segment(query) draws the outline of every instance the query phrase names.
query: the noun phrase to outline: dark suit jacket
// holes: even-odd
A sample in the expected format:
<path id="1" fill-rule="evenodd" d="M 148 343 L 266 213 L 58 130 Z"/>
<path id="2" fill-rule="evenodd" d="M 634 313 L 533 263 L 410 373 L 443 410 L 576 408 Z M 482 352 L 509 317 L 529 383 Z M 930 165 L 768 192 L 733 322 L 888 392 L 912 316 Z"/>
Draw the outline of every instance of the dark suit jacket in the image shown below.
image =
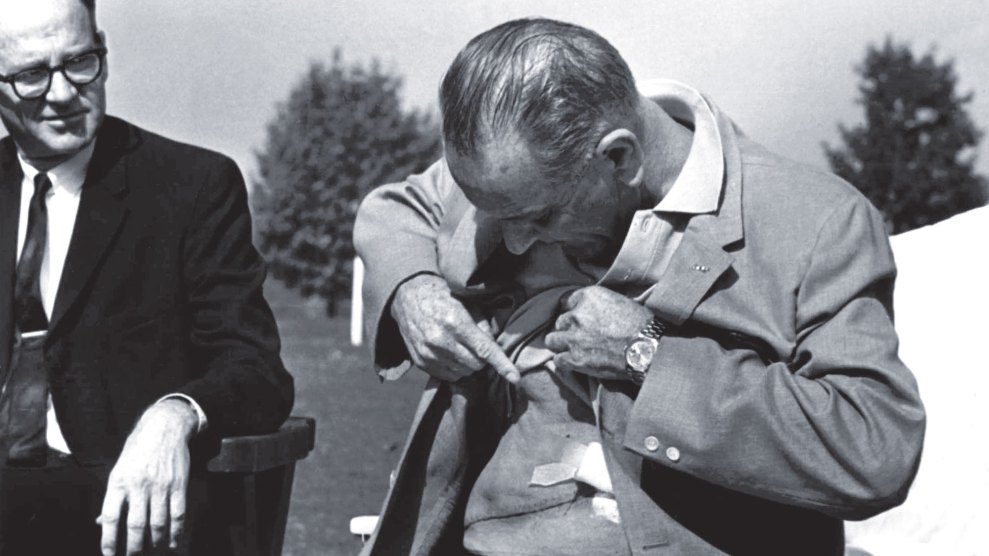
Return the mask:
<path id="1" fill-rule="evenodd" d="M 724 151 L 724 190 L 716 213 L 692 216 L 679 247 L 644 305 L 674 325 L 661 342 L 642 388 L 625 381 L 602 381 L 599 414 L 602 442 L 630 551 L 634 554 L 841 554 L 843 519 L 861 519 L 902 503 L 918 465 L 926 419 L 913 376 L 897 357 L 891 307 L 895 268 L 880 215 L 856 190 L 836 177 L 783 160 L 741 136 L 730 120 L 713 106 Z M 491 264 L 502 253 L 500 229 L 469 203 L 441 161 L 422 174 L 375 190 L 361 204 L 355 227 L 355 244 L 367 267 L 365 286 L 366 326 L 376 365 L 385 377 L 399 375 L 410 362 L 387 306 L 398 283 L 419 272 L 438 273 L 467 304 L 483 309 L 485 301 L 497 302 L 508 263 Z M 365 554 L 452 554 L 461 548 L 466 500 L 500 433 L 498 385 L 479 372 L 474 379 L 453 384 L 433 382 L 424 394 L 375 535 L 365 544 Z"/>
<path id="2" fill-rule="evenodd" d="M 289 413 L 293 402 L 293 381 L 281 363 L 279 335 L 270 309 L 261 293 L 266 268 L 251 242 L 251 222 L 243 179 L 234 162 L 221 155 L 156 135 L 108 116 L 97 138 L 94 154 L 82 190 L 79 208 L 44 351 L 53 401 L 65 441 L 83 465 L 112 466 L 129 432 L 142 411 L 164 394 L 185 393 L 197 401 L 207 415 L 210 435 L 254 433 L 275 429 Z M 21 172 L 11 138 L 0 141 L 0 374 L 7 371 L 12 341 L 12 302 Z"/>

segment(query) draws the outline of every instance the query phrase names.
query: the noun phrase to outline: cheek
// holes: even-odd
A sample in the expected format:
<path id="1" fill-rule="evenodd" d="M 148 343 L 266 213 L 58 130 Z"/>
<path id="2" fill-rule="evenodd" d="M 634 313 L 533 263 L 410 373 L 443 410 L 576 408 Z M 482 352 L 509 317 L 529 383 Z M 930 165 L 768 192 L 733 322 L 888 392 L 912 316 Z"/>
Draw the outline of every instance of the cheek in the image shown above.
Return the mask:
<path id="1" fill-rule="evenodd" d="M 105 88 L 101 82 L 98 86 L 91 86 L 85 89 L 83 93 L 79 96 L 81 101 L 90 111 L 90 117 L 94 116 L 101 117 L 105 110 L 106 100 Z"/>
<path id="2" fill-rule="evenodd" d="M 0 117 L 5 125 L 10 126 L 22 127 L 24 123 L 32 118 L 32 111 L 27 103 L 22 102 L 15 98 L 11 98 L 5 91 L 0 96 Z"/>

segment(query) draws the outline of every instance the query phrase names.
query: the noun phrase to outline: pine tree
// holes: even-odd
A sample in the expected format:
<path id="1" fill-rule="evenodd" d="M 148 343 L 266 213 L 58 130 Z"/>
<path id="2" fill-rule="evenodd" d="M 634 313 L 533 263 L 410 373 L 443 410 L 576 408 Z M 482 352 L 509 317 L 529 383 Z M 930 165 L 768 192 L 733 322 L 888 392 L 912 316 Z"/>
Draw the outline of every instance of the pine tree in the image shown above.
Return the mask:
<path id="1" fill-rule="evenodd" d="M 353 256 L 352 231 L 358 203 L 374 186 L 395 181 L 422 170 L 440 155 L 439 131 L 427 115 L 402 109 L 399 94 L 401 79 L 382 71 L 376 60 L 366 69 L 358 65 L 345 65 L 338 49 L 329 66 L 313 63 L 268 125 L 265 149 L 256 153 L 260 177 L 254 188 L 253 204 L 260 247 L 266 256 L 273 276 L 308 297 L 317 296 L 325 300 L 328 314 L 335 314 L 338 296 L 349 295 Z"/>
<path id="2" fill-rule="evenodd" d="M 882 47 L 868 46 L 863 64 L 855 69 L 861 79 L 858 102 L 865 109 L 865 123 L 849 128 L 839 125 L 843 145 L 833 148 L 825 143 L 824 148 L 832 170 L 861 190 L 884 215 L 890 233 L 898 233 L 936 222 L 986 203 L 986 180 L 974 171 L 974 149 L 982 136 L 965 109 L 973 95 L 956 92 L 957 78 L 952 61 L 938 62 L 932 50 L 921 57 L 915 57 L 910 48 L 887 37 Z"/>

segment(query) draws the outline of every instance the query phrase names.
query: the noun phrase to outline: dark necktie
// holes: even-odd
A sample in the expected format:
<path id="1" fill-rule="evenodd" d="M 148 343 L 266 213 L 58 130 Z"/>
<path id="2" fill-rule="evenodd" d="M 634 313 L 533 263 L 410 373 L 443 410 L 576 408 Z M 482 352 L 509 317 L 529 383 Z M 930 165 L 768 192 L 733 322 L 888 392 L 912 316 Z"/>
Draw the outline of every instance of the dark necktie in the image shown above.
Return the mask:
<path id="1" fill-rule="evenodd" d="M 52 185 L 46 173 L 39 173 L 34 180 L 35 190 L 30 202 L 27 232 L 22 252 L 16 270 L 15 295 L 15 321 L 20 332 L 48 330 L 48 319 L 45 313 L 40 292 L 40 280 L 42 263 L 47 242 L 47 221 L 46 196 Z"/>
<path id="2" fill-rule="evenodd" d="M 52 185 L 47 175 L 41 172 L 34 180 L 35 191 L 30 202 L 26 239 L 17 265 L 14 298 L 15 338 L 10 365 L 4 374 L 3 383 L 0 389 L 0 445 L 6 450 L 0 450 L 0 462 L 10 466 L 45 466 L 47 451 L 46 435 L 48 390 L 48 379 L 44 356 L 44 342 L 49 323 L 43 307 L 40 291 L 41 268 L 47 241 L 47 223 L 46 196 Z M 32 332 L 42 332 L 42 334 L 26 334 Z"/>

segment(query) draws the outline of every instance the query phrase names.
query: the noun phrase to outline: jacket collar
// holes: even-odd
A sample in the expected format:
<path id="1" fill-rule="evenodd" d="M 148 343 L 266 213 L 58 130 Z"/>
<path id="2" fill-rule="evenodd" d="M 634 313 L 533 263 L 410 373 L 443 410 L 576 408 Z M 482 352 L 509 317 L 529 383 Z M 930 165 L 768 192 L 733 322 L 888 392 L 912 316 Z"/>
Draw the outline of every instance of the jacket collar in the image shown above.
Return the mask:
<path id="1" fill-rule="evenodd" d="M 674 120 L 693 129 L 690 150 L 673 186 L 652 210 L 658 213 L 702 214 L 717 211 L 724 175 L 723 144 L 717 119 L 710 103 L 696 90 L 682 83 L 673 80 L 657 79 L 638 83 L 639 92 L 656 104 Z"/>

